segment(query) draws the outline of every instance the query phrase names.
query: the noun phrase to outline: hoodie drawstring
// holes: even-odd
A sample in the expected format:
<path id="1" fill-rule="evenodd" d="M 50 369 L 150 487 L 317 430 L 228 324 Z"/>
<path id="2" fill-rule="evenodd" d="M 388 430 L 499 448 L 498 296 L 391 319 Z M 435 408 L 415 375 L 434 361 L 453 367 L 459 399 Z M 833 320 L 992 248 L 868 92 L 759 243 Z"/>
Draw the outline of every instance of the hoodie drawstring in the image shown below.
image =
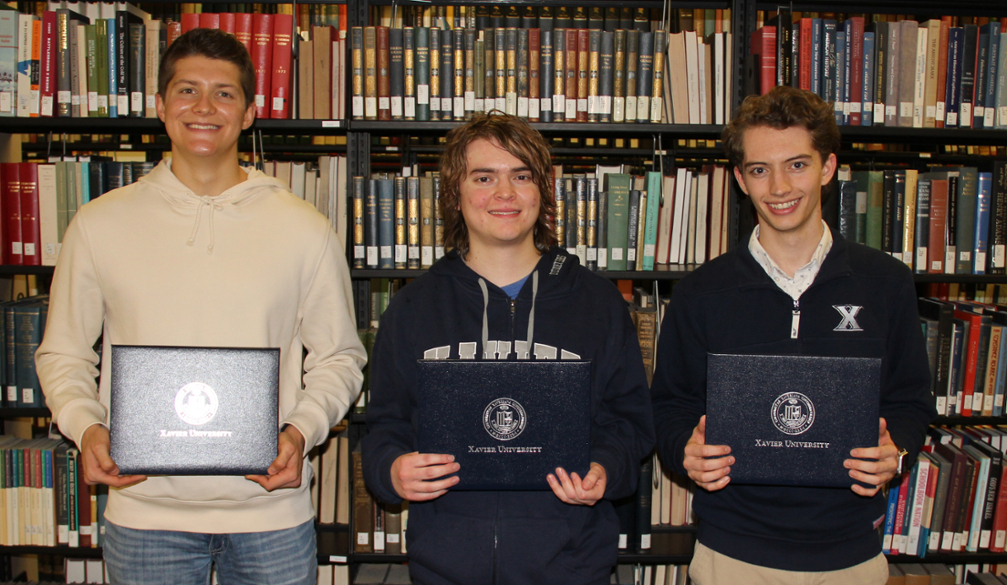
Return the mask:
<path id="1" fill-rule="evenodd" d="M 201 221 L 201 211 L 202 207 L 209 207 L 209 212 L 210 243 L 207 247 L 207 253 L 212 254 L 215 242 L 214 219 L 214 210 L 219 211 L 224 208 L 212 198 L 208 196 L 199 197 L 199 202 L 197 207 L 195 220 L 192 231 L 187 241 L 187 245 L 193 245 L 197 237 Z"/>
<path id="2" fill-rule="evenodd" d="M 489 295 L 488 288 L 484 279 L 480 277 L 478 281 L 483 297 L 484 301 L 481 346 L 485 358 L 489 340 L 488 325 L 488 315 Z M 533 352 L 533 341 L 535 308 L 539 276 L 537 270 L 532 272 L 532 303 L 528 321 L 527 340 L 527 347 L 529 352 Z"/>

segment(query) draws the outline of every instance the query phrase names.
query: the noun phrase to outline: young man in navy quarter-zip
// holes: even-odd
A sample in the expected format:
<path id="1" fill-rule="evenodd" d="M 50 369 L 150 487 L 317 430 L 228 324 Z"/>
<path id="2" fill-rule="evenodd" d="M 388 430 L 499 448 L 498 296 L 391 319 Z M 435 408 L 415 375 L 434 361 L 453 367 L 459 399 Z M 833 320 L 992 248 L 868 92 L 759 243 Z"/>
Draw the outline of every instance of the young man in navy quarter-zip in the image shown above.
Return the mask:
<path id="1" fill-rule="evenodd" d="M 659 453 L 665 463 L 697 482 L 694 507 L 699 520 L 698 542 L 689 573 L 697 585 L 821 583 L 826 584 L 884 584 L 889 576 L 877 531 L 885 516 L 885 501 L 878 491 L 916 457 L 935 412 L 929 387 L 929 366 L 918 319 L 914 284 L 908 267 L 886 254 L 848 241 L 822 221 L 821 189 L 833 179 L 840 140 L 832 106 L 810 92 L 778 86 L 766 95 L 748 98 L 722 136 L 739 186 L 750 198 L 759 220 L 754 232 L 734 250 L 701 267 L 676 286 L 663 326 L 652 392 Z M 852 450 L 844 464 L 849 471 L 850 488 L 818 488 L 732 484 L 730 475 L 735 459 L 728 446 L 705 443 L 706 353 L 882 357 L 878 446 Z"/>

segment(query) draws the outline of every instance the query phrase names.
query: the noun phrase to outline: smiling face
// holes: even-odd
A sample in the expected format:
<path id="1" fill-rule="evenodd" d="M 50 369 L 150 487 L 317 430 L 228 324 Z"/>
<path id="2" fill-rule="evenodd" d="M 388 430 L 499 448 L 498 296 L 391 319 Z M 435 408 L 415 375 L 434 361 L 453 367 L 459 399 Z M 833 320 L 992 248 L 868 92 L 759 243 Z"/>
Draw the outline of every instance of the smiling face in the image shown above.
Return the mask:
<path id="1" fill-rule="evenodd" d="M 821 190 L 831 179 L 836 167 L 836 157 L 832 153 L 824 162 L 820 153 L 813 148 L 811 135 L 805 127 L 795 126 L 780 130 L 766 126 L 756 126 L 746 130 L 743 137 L 744 159 L 741 165 L 734 168 L 735 176 L 742 189 L 751 199 L 759 217 L 760 239 L 792 236 L 805 237 L 817 241 L 821 233 Z"/>
<path id="2" fill-rule="evenodd" d="M 469 144 L 466 151 L 466 171 L 459 187 L 459 205 L 468 231 L 469 249 L 476 253 L 492 248 L 509 247 L 535 249 L 533 233 L 540 209 L 540 194 L 529 167 L 519 159 L 495 143 L 484 139 L 478 139 Z"/>
<path id="3" fill-rule="evenodd" d="M 236 158 L 237 140 L 242 130 L 248 128 L 254 120 L 254 104 L 247 105 L 242 91 L 238 66 L 228 61 L 198 56 L 190 56 L 178 60 L 175 65 L 174 75 L 167 85 L 163 95 L 156 95 L 157 116 L 165 123 L 166 131 L 172 142 L 173 156 L 229 160 Z"/>

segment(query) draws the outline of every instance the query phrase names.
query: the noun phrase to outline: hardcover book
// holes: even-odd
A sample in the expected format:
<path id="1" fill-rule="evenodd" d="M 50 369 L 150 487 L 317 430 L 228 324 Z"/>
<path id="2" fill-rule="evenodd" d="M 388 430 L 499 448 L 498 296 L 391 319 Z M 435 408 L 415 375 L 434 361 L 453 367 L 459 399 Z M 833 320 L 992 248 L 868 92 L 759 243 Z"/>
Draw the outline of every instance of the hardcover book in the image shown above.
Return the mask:
<path id="1" fill-rule="evenodd" d="M 279 349 L 194 348 L 112 345 L 110 420 L 110 454 L 123 474 L 217 475 L 263 474 L 276 457 L 278 426 Z"/>
<path id="2" fill-rule="evenodd" d="M 829 357 L 708 354 L 706 443 L 714 445 L 729 445 L 736 460 L 730 472 L 731 483 L 847 487 L 854 483 L 843 464 L 852 448 L 877 446 L 878 440 L 878 419 L 881 360 L 877 358 L 839 358 Z"/>
<path id="3" fill-rule="evenodd" d="M 590 404 L 591 362 L 586 360 L 528 361 L 417 360 L 419 377 L 417 446 L 421 453 L 450 453 L 460 465 L 460 481 L 452 490 L 550 490 L 545 477 L 559 467 L 583 477 L 590 467 Z"/>

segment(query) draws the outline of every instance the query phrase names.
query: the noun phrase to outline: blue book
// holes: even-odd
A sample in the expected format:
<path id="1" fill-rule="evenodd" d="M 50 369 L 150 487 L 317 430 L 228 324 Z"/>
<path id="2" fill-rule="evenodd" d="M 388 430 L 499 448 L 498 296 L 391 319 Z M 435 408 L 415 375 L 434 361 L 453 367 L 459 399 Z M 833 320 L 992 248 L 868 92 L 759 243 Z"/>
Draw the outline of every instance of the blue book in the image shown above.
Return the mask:
<path id="1" fill-rule="evenodd" d="M 894 478 L 889 485 L 889 492 L 882 544 L 884 554 L 889 554 L 892 549 L 892 543 L 894 531 L 894 523 L 897 509 L 900 487 L 899 478 Z"/>
<path id="2" fill-rule="evenodd" d="M 378 231 L 379 262 L 378 269 L 394 269 L 395 220 L 394 183 L 394 179 L 378 179 L 377 184 Z"/>
<path id="3" fill-rule="evenodd" d="M 821 18 L 812 18 L 811 60 L 810 81 L 810 90 L 821 97 L 822 95 L 821 70 L 823 57 L 822 48 L 823 23 Z"/>
<path id="4" fill-rule="evenodd" d="M 108 105 L 109 117 L 113 118 L 118 117 L 118 70 L 116 20 L 115 18 L 110 18 L 106 20 L 107 24 L 108 38 L 108 62 L 109 84 Z"/>
<path id="5" fill-rule="evenodd" d="M 987 248 L 990 216 L 990 206 L 992 187 L 992 173 L 986 172 L 979 172 L 974 227 L 973 244 L 973 274 L 981 275 L 986 273 Z"/>
<path id="6" fill-rule="evenodd" d="M 836 92 L 834 101 L 835 105 L 835 117 L 837 125 L 843 125 L 844 99 L 845 74 L 846 48 L 846 32 L 843 30 L 837 30 L 836 35 L 836 64 L 835 68 L 836 86 Z"/>
<path id="7" fill-rule="evenodd" d="M 875 73 L 875 32 L 865 32 L 863 40 L 863 58 L 862 109 L 861 126 L 871 126 L 873 123 L 873 106 L 875 99 L 874 89 Z"/>
<path id="8" fill-rule="evenodd" d="M 993 128 L 996 122 L 997 92 L 997 80 L 999 72 L 999 55 L 1001 39 L 1001 35 L 999 29 L 999 23 L 990 23 L 990 32 L 987 75 L 986 79 L 985 104 L 986 108 L 984 114 L 983 128 Z"/>
<path id="9" fill-rule="evenodd" d="M 977 56 L 975 66 L 973 92 L 973 111 L 972 128 L 981 129 L 984 123 L 985 114 L 986 96 L 988 85 L 990 37 L 990 30 L 988 26 L 979 26 Z M 995 24 L 998 30 L 1000 24 Z M 995 36 L 999 36 L 999 30 Z"/>
<path id="10" fill-rule="evenodd" d="M 961 98 L 960 85 L 962 70 L 963 44 L 964 29 L 960 27 L 950 27 L 948 39 L 947 76 L 946 81 L 945 108 L 946 116 L 945 127 L 958 127 L 958 118 Z"/>
<path id="11" fill-rule="evenodd" d="M 836 21 L 833 19 L 823 19 L 821 72 L 822 88 L 822 98 L 828 102 L 834 102 L 836 98 Z"/>
<path id="12" fill-rule="evenodd" d="M 90 180 L 81 180 L 81 199 L 83 205 L 90 201 Z M 90 177 L 90 162 L 80 162 L 80 172 L 82 177 Z"/>
<path id="13" fill-rule="evenodd" d="M 0 10 L 0 97 L 0 116 L 15 116 L 17 108 L 17 80 L 21 65 L 17 60 L 19 21 L 19 13 L 14 10 Z"/>

